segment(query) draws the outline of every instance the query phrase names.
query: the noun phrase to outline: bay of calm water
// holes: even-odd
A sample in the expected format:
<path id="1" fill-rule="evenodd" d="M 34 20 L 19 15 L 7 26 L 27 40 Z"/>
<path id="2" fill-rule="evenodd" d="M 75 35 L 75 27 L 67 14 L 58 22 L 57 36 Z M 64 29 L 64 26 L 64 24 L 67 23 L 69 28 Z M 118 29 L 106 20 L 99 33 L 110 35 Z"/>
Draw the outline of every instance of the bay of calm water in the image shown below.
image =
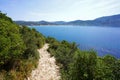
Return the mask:
<path id="1" fill-rule="evenodd" d="M 70 42 L 75 42 L 80 46 L 78 47 L 82 50 L 86 50 L 93 49 L 96 51 L 97 51 L 99 56 L 103 56 L 107 54 L 110 54 L 116 57 L 116 58 L 120 58 L 120 28 L 114 27 L 104 27 L 88 26 L 65 26 L 67 25 L 55 26 L 48 25 L 46 26 L 30 26 L 31 28 L 35 28 L 36 30 L 40 32 L 44 35 L 46 36 L 50 36 L 56 38 L 56 39 L 61 41 L 62 40 L 66 40 Z"/>

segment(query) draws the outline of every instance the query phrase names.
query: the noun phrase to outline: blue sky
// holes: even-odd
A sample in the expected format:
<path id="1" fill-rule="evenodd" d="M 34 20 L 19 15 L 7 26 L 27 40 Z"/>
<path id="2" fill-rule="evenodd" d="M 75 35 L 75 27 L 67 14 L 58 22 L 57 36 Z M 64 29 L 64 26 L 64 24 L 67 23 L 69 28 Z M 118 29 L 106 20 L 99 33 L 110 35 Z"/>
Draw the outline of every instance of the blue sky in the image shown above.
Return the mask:
<path id="1" fill-rule="evenodd" d="M 7 13 L 8 16 L 12 17 L 13 20 L 17 20 L 34 21 L 46 20 L 49 21 L 64 21 L 81 20 L 91 20 L 97 18 L 97 17 L 106 16 L 118 14 L 120 14 L 120 0 L 0 0 L 0 10 L 5 13 Z"/>

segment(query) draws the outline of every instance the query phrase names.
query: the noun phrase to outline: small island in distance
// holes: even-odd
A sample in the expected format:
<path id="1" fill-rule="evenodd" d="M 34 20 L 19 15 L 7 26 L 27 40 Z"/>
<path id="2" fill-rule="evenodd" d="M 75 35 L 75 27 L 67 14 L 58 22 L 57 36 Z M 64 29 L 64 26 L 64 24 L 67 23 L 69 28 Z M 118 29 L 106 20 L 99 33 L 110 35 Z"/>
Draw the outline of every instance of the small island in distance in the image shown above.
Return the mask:
<path id="1" fill-rule="evenodd" d="M 44 21 L 14 21 L 18 24 L 23 25 L 33 26 L 40 25 L 72 25 L 87 26 L 111 26 L 112 28 L 112 26 L 116 27 L 120 27 L 120 14 L 116 14 L 118 15 L 106 16 L 102 17 L 94 19 L 95 20 L 78 20 L 66 22 L 64 21 L 56 21 L 52 22 L 46 21 L 42 20 Z"/>

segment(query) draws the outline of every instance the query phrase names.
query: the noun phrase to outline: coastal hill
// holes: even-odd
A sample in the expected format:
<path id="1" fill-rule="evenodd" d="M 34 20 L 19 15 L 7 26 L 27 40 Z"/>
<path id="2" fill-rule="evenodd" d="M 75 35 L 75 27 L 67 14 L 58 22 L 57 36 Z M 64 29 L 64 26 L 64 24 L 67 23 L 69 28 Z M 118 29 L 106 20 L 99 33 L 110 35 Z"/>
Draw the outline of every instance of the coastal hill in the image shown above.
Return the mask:
<path id="1" fill-rule="evenodd" d="M 120 14 L 116 15 L 108 16 L 106 16 L 94 19 L 95 20 L 84 20 L 86 21 L 82 20 L 78 20 L 66 22 L 64 21 L 57 21 L 53 22 L 43 21 L 14 21 L 18 24 L 23 25 L 30 25 L 28 26 L 37 25 L 72 25 L 87 26 L 111 26 L 120 27 Z"/>
<path id="2" fill-rule="evenodd" d="M 50 37 L 46 37 L 33 28 L 32 29 L 26 26 L 21 26 L 13 22 L 11 18 L 6 16 L 6 14 L 0 12 L 0 80 L 60 80 L 109 80 L 120 80 L 120 59 L 115 58 L 114 56 L 108 55 L 101 57 L 96 54 L 98 53 L 92 50 L 86 51 L 84 51 L 79 49 L 77 44 L 73 42 L 69 43 L 69 42 L 64 40 L 60 41 L 59 41 L 54 38 Z M 59 22 L 56 22 L 56 23 L 60 23 Z M 61 23 L 63 23 L 64 22 L 60 22 Z"/>

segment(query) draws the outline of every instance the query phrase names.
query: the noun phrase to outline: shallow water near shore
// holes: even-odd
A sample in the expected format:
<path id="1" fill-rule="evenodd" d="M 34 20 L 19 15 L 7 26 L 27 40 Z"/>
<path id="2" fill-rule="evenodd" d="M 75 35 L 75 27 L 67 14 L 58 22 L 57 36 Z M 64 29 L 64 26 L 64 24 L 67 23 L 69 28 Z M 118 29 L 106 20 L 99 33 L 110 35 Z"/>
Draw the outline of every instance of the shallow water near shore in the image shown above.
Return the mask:
<path id="1" fill-rule="evenodd" d="M 30 26 L 28 27 L 34 28 L 38 31 L 42 33 L 42 34 L 46 36 L 50 36 L 56 38 L 58 40 L 66 40 L 70 42 L 75 42 L 80 46 L 78 47 L 82 50 L 86 50 L 93 49 L 97 52 L 99 56 L 103 56 L 107 54 L 110 54 L 116 57 L 116 58 L 120 58 L 120 28 L 116 27 L 104 27 L 100 26 L 102 27 L 94 26 L 69 26 L 63 25 L 59 26 L 55 25 L 47 25 L 45 26 Z"/>

